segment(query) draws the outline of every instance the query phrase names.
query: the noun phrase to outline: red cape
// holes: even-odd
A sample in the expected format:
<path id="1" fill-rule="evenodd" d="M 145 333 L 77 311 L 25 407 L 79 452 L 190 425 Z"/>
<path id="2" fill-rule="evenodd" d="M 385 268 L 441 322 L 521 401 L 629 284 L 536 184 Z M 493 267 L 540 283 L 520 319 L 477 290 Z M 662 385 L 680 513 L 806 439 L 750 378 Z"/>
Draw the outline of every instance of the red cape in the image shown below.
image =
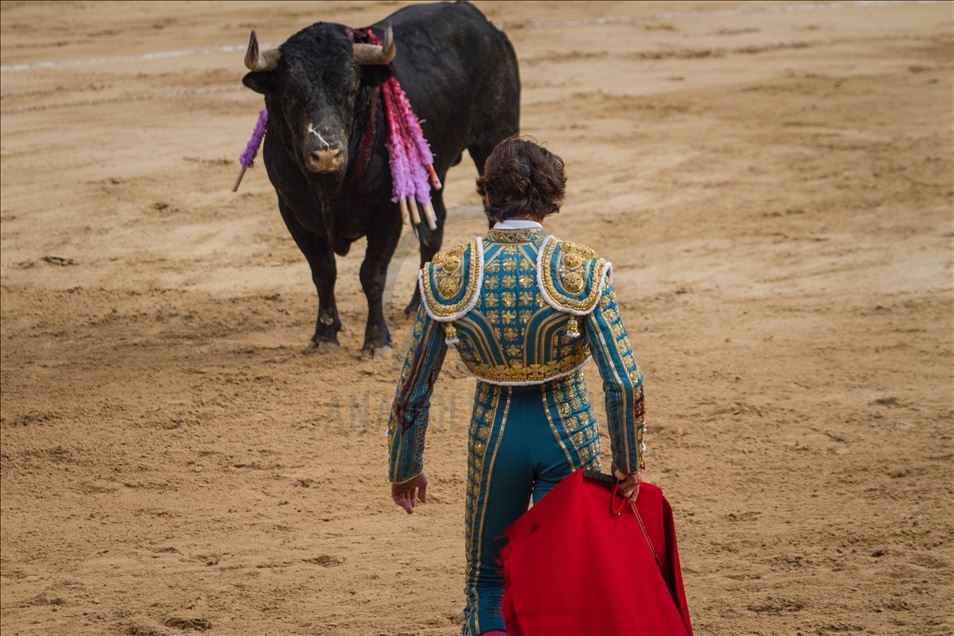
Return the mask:
<path id="1" fill-rule="evenodd" d="M 681 576 L 672 511 L 660 488 L 643 482 L 635 507 L 629 507 L 619 495 L 614 495 L 612 484 L 587 477 L 577 469 L 506 530 L 508 541 L 501 554 L 505 585 L 502 609 L 509 636 L 566 635 L 665 635 L 692 636 L 692 631 Z"/>

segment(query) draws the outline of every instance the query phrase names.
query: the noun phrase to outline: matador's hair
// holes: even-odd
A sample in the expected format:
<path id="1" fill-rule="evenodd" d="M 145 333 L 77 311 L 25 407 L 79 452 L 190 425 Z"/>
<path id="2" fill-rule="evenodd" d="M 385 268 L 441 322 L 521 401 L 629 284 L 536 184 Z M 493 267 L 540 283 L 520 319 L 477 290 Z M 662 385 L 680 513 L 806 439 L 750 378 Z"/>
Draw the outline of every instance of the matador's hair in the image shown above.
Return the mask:
<path id="1" fill-rule="evenodd" d="M 513 217 L 530 217 L 538 220 L 559 211 L 565 192 L 566 177 L 564 160 L 531 139 L 515 136 L 506 139 L 497 144 L 485 162 L 483 173 L 476 181 L 477 191 L 484 199 L 485 211 L 491 224 Z"/>

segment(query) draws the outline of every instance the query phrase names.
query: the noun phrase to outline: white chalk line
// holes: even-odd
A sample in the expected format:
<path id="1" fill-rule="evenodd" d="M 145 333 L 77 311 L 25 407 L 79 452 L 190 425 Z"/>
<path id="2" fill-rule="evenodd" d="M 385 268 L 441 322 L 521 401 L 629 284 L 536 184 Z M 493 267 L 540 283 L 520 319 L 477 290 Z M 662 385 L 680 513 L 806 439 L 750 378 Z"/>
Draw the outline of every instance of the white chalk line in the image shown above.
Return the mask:
<path id="1" fill-rule="evenodd" d="M 38 69 L 49 69 L 88 65 L 98 65 L 122 62 L 170 59 L 209 54 L 245 52 L 248 44 L 241 45 L 228 45 L 216 47 L 208 47 L 155 52 L 135 55 L 106 56 L 91 58 L 36 62 L 5 65 L 0 65 L 0 72 L 15 72 Z M 263 48 L 271 48 L 279 45 L 272 43 L 259 44 Z"/>
<path id="2" fill-rule="evenodd" d="M 876 8 L 923 4 L 936 4 L 945 0 L 856 0 L 852 2 L 805 3 L 762 6 L 741 6 L 732 8 L 666 12 L 636 16 L 616 16 L 570 20 L 535 20 L 519 23 L 503 23 L 504 28 L 508 26 L 536 29 L 568 28 L 632 23 L 646 21 L 673 20 L 701 17 L 712 17 L 769 13 L 774 14 L 786 13 L 831 11 L 849 8 Z M 52 69 L 88 65 L 99 65 L 121 62 L 169 59 L 211 54 L 245 52 L 247 44 L 153 52 L 136 55 L 126 55 L 0 65 L 0 72 L 19 72 L 29 70 Z M 263 48 L 274 47 L 278 44 L 262 44 Z"/>

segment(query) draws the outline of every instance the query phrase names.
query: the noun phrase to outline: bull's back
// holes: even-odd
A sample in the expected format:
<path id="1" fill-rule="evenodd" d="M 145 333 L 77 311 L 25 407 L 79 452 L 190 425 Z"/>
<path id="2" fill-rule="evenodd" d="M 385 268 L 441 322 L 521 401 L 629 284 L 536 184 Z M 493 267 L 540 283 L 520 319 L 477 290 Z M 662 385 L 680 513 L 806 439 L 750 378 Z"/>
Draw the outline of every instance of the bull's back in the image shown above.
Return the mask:
<path id="1" fill-rule="evenodd" d="M 424 122 L 424 131 L 439 157 L 458 154 L 470 141 L 473 130 L 502 122 L 509 128 L 516 127 L 519 110 L 519 75 L 516 56 L 508 37 L 490 22 L 477 8 L 466 1 L 409 6 L 400 10 L 376 24 L 376 30 L 388 23 L 392 25 L 398 52 L 392 66 L 407 93 L 415 111 Z"/>

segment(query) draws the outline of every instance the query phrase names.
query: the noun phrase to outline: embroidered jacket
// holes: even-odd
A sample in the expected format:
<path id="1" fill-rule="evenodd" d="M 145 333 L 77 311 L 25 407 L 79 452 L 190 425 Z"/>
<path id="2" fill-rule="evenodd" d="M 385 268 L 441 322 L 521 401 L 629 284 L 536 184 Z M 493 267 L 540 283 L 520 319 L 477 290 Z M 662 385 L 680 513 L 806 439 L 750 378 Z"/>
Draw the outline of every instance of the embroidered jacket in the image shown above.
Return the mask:
<path id="1" fill-rule="evenodd" d="M 581 368 L 592 354 L 602 376 L 614 466 L 626 474 L 642 469 L 644 421 L 642 376 L 620 316 L 612 283 L 612 264 L 596 255 L 591 248 L 554 238 L 541 228 L 492 230 L 485 236 L 437 254 L 418 274 L 423 301 L 414 322 L 412 341 L 403 366 L 391 412 L 388 429 L 390 481 L 403 482 L 423 471 L 423 453 L 431 393 L 449 344 L 455 347 L 468 370 L 481 382 L 502 385 L 541 384 L 573 376 L 582 380 Z M 553 403 L 551 418 L 590 417 L 588 404 L 584 413 L 572 414 Z"/>

